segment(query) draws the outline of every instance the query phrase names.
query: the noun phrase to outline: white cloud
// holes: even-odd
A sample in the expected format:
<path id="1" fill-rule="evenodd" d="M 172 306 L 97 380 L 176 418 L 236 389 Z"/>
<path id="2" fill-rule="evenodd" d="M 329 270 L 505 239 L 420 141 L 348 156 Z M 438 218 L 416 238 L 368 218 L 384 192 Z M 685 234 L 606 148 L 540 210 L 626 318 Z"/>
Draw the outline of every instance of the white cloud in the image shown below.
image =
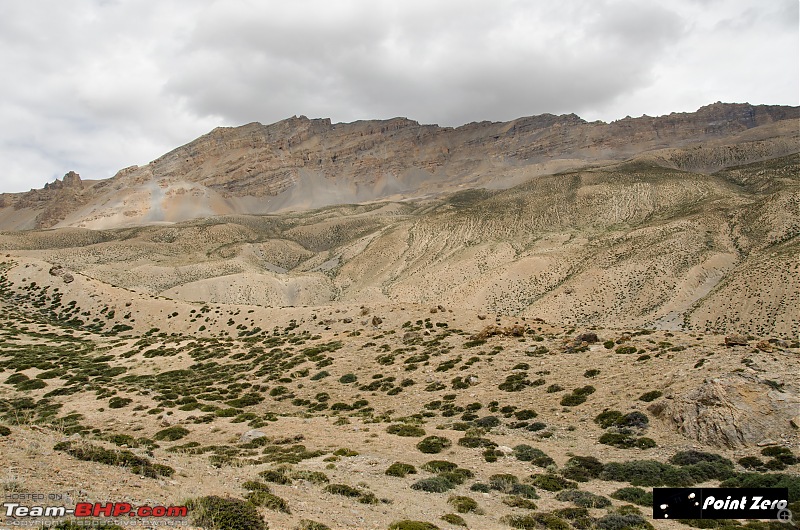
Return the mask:
<path id="1" fill-rule="evenodd" d="M 670 3 L 626 0 L 568 0 L 556 3 L 503 0 L 489 4 L 473 0 L 384 2 L 300 0 L 295 2 L 175 0 L 154 3 L 77 0 L 73 2 L 8 0 L 0 4 L 0 64 L 7 75 L 0 89 L 0 160 L 4 160 L 0 191 L 17 191 L 39 186 L 73 168 L 87 178 L 105 178 L 129 164 L 142 164 L 216 126 L 275 121 L 296 114 L 346 121 L 405 116 L 427 123 L 455 125 L 483 119 L 504 120 L 530 114 L 575 112 L 589 120 L 693 110 L 716 100 L 798 105 L 798 5 L 796 0 L 676 0 Z"/>

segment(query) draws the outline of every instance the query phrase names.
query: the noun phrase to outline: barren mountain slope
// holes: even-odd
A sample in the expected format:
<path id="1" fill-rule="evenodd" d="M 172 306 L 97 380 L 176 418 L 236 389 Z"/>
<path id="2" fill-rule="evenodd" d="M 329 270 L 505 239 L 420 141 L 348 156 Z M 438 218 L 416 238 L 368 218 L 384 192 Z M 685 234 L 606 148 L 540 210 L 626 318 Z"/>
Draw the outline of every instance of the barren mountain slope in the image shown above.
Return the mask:
<path id="1" fill-rule="evenodd" d="M 507 190 L 470 190 L 434 199 L 325 208 L 306 212 L 263 216 L 225 216 L 177 224 L 97 231 L 68 229 L 0 234 L 0 251 L 31 257 L 137 292 L 182 300 L 279 306 L 320 306 L 332 302 L 359 304 L 390 303 L 444 303 L 502 314 L 541 317 L 553 322 L 610 326 L 646 326 L 794 336 L 800 334 L 798 239 L 800 230 L 798 154 L 742 166 L 707 175 L 660 167 L 648 157 L 614 166 L 543 176 Z"/>
<path id="2" fill-rule="evenodd" d="M 403 118 L 335 124 L 323 119 L 291 118 L 268 126 L 254 123 L 240 127 L 217 129 L 143 167 L 130 167 L 107 180 L 83 181 L 73 173 L 39 191 L 0 195 L 0 228 L 9 230 L 72 226 L 99 229 L 168 222 L 228 214 L 258 214 L 378 200 L 395 200 L 434 196 L 467 188 L 505 189 L 539 176 L 582 167 L 605 165 L 649 152 L 660 165 L 701 172 L 797 153 L 799 149 L 798 108 L 717 103 L 692 112 L 659 117 L 628 118 L 608 124 L 600 122 L 588 123 L 574 115 L 540 115 L 502 123 L 480 122 L 453 128 L 425 125 Z"/>

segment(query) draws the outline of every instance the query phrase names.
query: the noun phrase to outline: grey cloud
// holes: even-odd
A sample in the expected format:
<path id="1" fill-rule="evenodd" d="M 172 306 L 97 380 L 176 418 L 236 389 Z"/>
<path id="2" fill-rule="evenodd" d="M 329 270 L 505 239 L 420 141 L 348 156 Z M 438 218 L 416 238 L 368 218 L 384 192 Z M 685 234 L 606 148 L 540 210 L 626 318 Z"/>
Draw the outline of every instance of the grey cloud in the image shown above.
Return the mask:
<path id="1" fill-rule="evenodd" d="M 406 116 L 423 122 L 457 125 L 477 120 L 503 120 L 539 113 L 577 113 L 588 119 L 615 119 L 627 114 L 687 111 L 720 99 L 797 105 L 797 0 L 672 0 L 567 0 L 556 2 L 454 0 L 386 2 L 360 0 L 322 1 L 171 0 L 152 3 L 94 0 L 56 1 L 6 0 L 0 4 L 0 64 L 7 75 L 0 88 L 0 158 L 5 164 L 0 191 L 29 189 L 74 168 L 88 178 L 106 178 L 125 165 L 142 164 L 216 126 L 275 121 L 298 113 L 341 121 Z M 741 61 L 747 61 L 759 75 L 742 74 Z"/>

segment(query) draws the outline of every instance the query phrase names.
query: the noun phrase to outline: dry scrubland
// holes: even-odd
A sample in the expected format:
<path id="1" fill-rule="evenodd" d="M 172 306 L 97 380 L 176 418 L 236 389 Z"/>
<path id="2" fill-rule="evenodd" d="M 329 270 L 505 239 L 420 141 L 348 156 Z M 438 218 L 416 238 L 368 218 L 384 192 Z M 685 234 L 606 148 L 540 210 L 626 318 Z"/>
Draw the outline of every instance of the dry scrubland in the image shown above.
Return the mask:
<path id="1" fill-rule="evenodd" d="M 683 182 L 681 173 L 652 166 L 583 172 L 539 181 L 506 192 L 470 191 L 440 201 L 341 207 L 284 216 L 228 218 L 112 231 L 66 230 L 4 234 L 0 286 L 0 448 L 8 469 L 2 483 L 6 492 L 70 491 L 75 499 L 177 505 L 188 500 L 229 517 L 230 528 L 364 528 L 429 528 L 404 521 L 426 522 L 441 528 L 685 528 L 681 522 L 650 522 L 648 488 L 663 485 L 788 485 L 794 502 L 799 501 L 800 343 L 797 339 L 796 171 L 797 156 Z M 621 193 L 647 189 L 650 204 L 638 196 L 624 215 L 614 205 Z M 769 180 L 769 191 L 753 191 L 755 176 Z M 207 528 L 225 527 L 202 518 L 195 522 Z M 736 320 L 737 310 L 755 321 Z"/>
<path id="2" fill-rule="evenodd" d="M 711 105 L 696 115 L 731 117 L 736 140 L 700 141 L 716 133 L 688 114 L 590 125 L 575 117 L 540 117 L 447 130 L 400 120 L 337 125 L 304 119 L 213 132 L 147 166 L 86 187 L 75 174 L 55 188 L 0 199 L 1 226 L 53 225 L 86 214 L 105 224 L 104 210 L 128 216 L 111 202 L 87 207 L 96 190 L 125 189 L 126 179 L 149 187 L 155 170 L 196 180 L 173 206 L 181 210 L 209 189 L 272 194 L 280 207 L 307 198 L 311 207 L 326 198 L 302 197 L 304 188 L 335 169 L 334 159 L 320 159 L 317 177 L 306 167 L 335 140 L 357 183 L 383 164 L 403 164 L 404 182 L 371 182 L 364 196 L 340 194 L 358 201 L 396 195 L 397 200 L 266 215 L 225 215 L 176 223 L 97 230 L 72 227 L 0 233 L 0 446 L 3 492 L 69 492 L 74 500 L 193 506 L 189 524 L 209 529 L 508 529 L 710 528 L 708 521 L 651 521 L 649 491 L 653 486 L 713 485 L 788 486 L 796 517 L 800 516 L 800 169 L 795 122 L 780 116 L 794 110 Z M 533 176 L 525 162 L 547 158 L 577 148 L 562 174 Z M 416 156 L 413 161 L 374 156 L 384 136 Z M 519 186 L 453 192 L 460 184 L 494 187 L 491 179 L 508 173 Z M 449 174 L 428 182 L 412 170 L 421 161 Z M 780 523 L 727 523 L 714 528 L 784 529 Z M 678 137 L 678 147 L 662 148 L 653 131 Z M 162 222 L 143 206 L 130 219 Z M 282 171 L 285 163 L 295 164 L 305 181 Z M 481 174 L 478 160 L 490 160 L 498 166 Z M 427 134 L 441 143 L 422 147 Z M 506 155 L 487 155 L 500 144 Z M 247 162 L 251 150 L 264 158 Z"/>

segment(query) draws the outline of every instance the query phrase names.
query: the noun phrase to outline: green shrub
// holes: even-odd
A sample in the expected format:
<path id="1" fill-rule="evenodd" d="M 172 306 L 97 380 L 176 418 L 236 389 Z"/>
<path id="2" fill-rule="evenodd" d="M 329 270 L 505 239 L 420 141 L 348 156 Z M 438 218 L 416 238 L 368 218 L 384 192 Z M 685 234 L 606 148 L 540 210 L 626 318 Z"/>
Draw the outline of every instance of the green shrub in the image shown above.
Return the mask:
<path id="1" fill-rule="evenodd" d="M 260 477 L 269 482 L 281 485 L 288 485 L 292 483 L 292 478 L 286 475 L 286 470 L 282 468 L 272 469 L 265 470 L 259 473 Z"/>
<path id="2" fill-rule="evenodd" d="M 451 446 L 452 442 L 448 439 L 443 437 L 432 435 L 434 436 L 429 436 L 420 441 L 416 446 L 419 451 L 426 454 L 436 454 Z"/>
<path id="3" fill-rule="evenodd" d="M 514 528 L 526 530 L 531 529 L 564 530 L 571 530 L 572 526 L 562 519 L 549 513 L 536 513 L 524 515 L 509 515 L 503 516 L 500 521 Z"/>
<path id="4" fill-rule="evenodd" d="M 445 478 L 438 476 L 419 480 L 410 486 L 412 489 L 426 492 L 441 493 L 448 491 L 454 488 L 454 484 Z"/>
<path id="5" fill-rule="evenodd" d="M 344 484 L 329 484 L 323 490 L 329 493 L 357 499 L 360 502 L 366 504 L 377 504 L 378 500 L 372 493 L 363 491 Z"/>
<path id="6" fill-rule="evenodd" d="M 620 489 L 619 489 L 610 495 L 612 498 L 626 502 L 630 502 L 642 506 L 651 507 L 653 502 L 653 493 L 637 487 L 625 487 Z"/>
<path id="7" fill-rule="evenodd" d="M 533 501 L 524 498 L 520 496 L 511 495 L 503 498 L 502 502 L 507 505 L 514 508 L 519 508 L 531 510 L 535 510 L 539 508 Z"/>
<path id="8" fill-rule="evenodd" d="M 290 513 L 290 510 L 286 501 L 280 497 L 266 491 L 259 491 L 258 490 L 249 492 L 246 496 L 247 500 L 257 506 L 266 508 L 271 510 L 278 511 L 285 513 Z"/>
<path id="9" fill-rule="evenodd" d="M 357 377 L 355 374 L 349 373 L 340 377 L 339 382 L 343 384 L 348 384 L 357 381 Z"/>
<path id="10" fill-rule="evenodd" d="M 416 425 L 400 424 L 391 425 L 386 428 L 386 433 L 393 434 L 404 437 L 420 437 L 425 436 L 426 433 L 424 429 Z"/>
<path id="11" fill-rule="evenodd" d="M 499 426 L 501 422 L 500 419 L 495 416 L 485 416 L 474 421 L 476 426 L 486 430 Z"/>
<path id="12" fill-rule="evenodd" d="M 326 484 L 330 482 L 330 480 L 327 475 L 323 472 L 319 471 L 301 470 L 292 471 L 290 475 L 292 479 L 302 480 L 316 484 Z"/>
<path id="13" fill-rule="evenodd" d="M 156 441 L 175 441 L 180 439 L 184 437 L 190 433 L 189 429 L 179 426 L 172 426 L 157 432 L 153 437 Z"/>
<path id="14" fill-rule="evenodd" d="M 133 400 L 128 398 L 124 398 L 117 396 L 110 398 L 109 404 L 109 408 L 114 409 L 122 408 L 133 402 Z"/>
<path id="15" fill-rule="evenodd" d="M 53 450 L 62 451 L 82 461 L 88 461 L 128 468 L 134 473 L 151 478 L 157 478 L 161 476 L 171 477 L 176 470 L 168 466 L 159 464 L 154 464 L 147 458 L 138 456 L 127 450 L 110 450 L 89 444 L 81 444 L 77 445 L 69 441 L 55 443 Z"/>
<path id="16" fill-rule="evenodd" d="M 653 525 L 646 520 L 642 515 L 636 514 L 630 514 L 610 513 L 597 520 L 595 524 L 597 529 L 602 530 L 654 530 Z"/>
<path id="17" fill-rule="evenodd" d="M 539 497 L 536 491 L 535 487 L 527 484 L 522 484 L 516 483 L 511 488 L 511 493 L 528 499 L 538 499 Z"/>
<path id="18" fill-rule="evenodd" d="M 393 476 L 402 478 L 409 474 L 416 474 L 417 471 L 414 465 L 398 462 L 394 462 L 384 473 L 389 476 Z"/>
<path id="19" fill-rule="evenodd" d="M 658 398 L 662 396 L 662 391 L 653 390 L 655 391 L 650 391 L 643 394 L 638 398 L 641 401 L 647 402 L 651 402 Z"/>
<path id="20" fill-rule="evenodd" d="M 513 448 L 514 453 L 513 453 L 516 458 L 521 461 L 527 461 L 539 467 L 545 468 L 555 463 L 555 461 L 540 449 L 532 447 L 526 444 L 520 444 Z"/>
<path id="21" fill-rule="evenodd" d="M 599 442 L 604 444 L 623 449 L 637 448 L 642 449 L 647 449 L 656 447 L 656 442 L 650 438 L 644 437 L 640 438 L 636 438 L 628 434 L 612 432 L 606 432 L 600 437 Z"/>
<path id="22" fill-rule="evenodd" d="M 561 471 L 562 476 L 568 479 L 580 482 L 586 482 L 592 479 L 598 478 L 603 469 L 603 465 L 596 457 L 573 456 L 566 462 L 564 467 Z"/>
<path id="23" fill-rule="evenodd" d="M 504 493 L 512 493 L 514 486 L 520 482 L 517 476 L 510 474 L 501 473 L 492 475 L 489 478 L 489 487 L 493 490 L 500 491 Z"/>
<path id="24" fill-rule="evenodd" d="M 788 502 L 800 501 L 800 475 L 794 475 L 779 473 L 767 473 L 763 474 L 753 473 L 740 473 L 722 482 L 719 487 L 740 488 L 788 488 Z"/>
<path id="25" fill-rule="evenodd" d="M 615 410 L 605 410 L 594 418 L 594 422 L 604 429 L 619 424 L 624 416 L 622 412 Z"/>
<path id="26" fill-rule="evenodd" d="M 696 481 L 692 478 L 691 474 L 684 469 L 676 467 L 653 460 L 642 460 L 638 461 L 606 463 L 600 476 L 602 480 L 622 482 L 627 482 L 634 486 L 655 487 L 667 486 L 672 487 L 685 487 L 693 485 Z"/>
<path id="27" fill-rule="evenodd" d="M 443 460 L 433 460 L 424 464 L 422 467 L 423 470 L 433 473 L 439 473 L 452 471 L 456 469 L 458 465 L 452 462 L 447 461 Z"/>
<path id="28" fill-rule="evenodd" d="M 462 513 L 479 512 L 479 507 L 477 502 L 473 499 L 469 497 L 465 496 L 451 496 L 447 502 L 454 507 L 454 508 L 458 513 Z"/>
<path id="29" fill-rule="evenodd" d="M 617 354 L 622 354 L 624 355 L 633 354 L 637 352 L 637 348 L 633 346 L 620 346 L 615 350 Z"/>
<path id="30" fill-rule="evenodd" d="M 491 491 L 490 485 L 483 483 L 478 482 L 473 484 L 470 487 L 470 491 L 485 493 L 487 493 Z"/>
<path id="31" fill-rule="evenodd" d="M 747 469 L 751 469 L 758 470 L 764 469 L 764 462 L 757 457 L 752 456 L 748 456 L 742 458 L 737 461 L 742 466 Z"/>
<path id="32" fill-rule="evenodd" d="M 467 525 L 466 521 L 460 516 L 456 514 L 445 514 L 440 518 L 444 521 L 452 525 L 466 527 Z"/>
<path id="33" fill-rule="evenodd" d="M 10 435 L 12 431 L 6 426 L 2 425 L 0 425 L 0 436 L 8 436 Z"/>
<path id="34" fill-rule="evenodd" d="M 587 396 L 595 392 L 595 388 L 592 386 L 586 386 L 584 387 L 574 389 L 571 394 L 563 396 L 560 403 L 563 406 L 576 406 L 586 402 Z"/>
<path id="35" fill-rule="evenodd" d="M 571 502 L 580 507 L 589 508 L 604 508 L 612 505 L 612 503 L 605 497 L 588 492 L 574 489 L 557 492 L 556 499 L 563 502 Z"/>
<path id="36" fill-rule="evenodd" d="M 564 489 L 576 489 L 577 485 L 576 483 L 554 474 L 533 474 L 531 478 L 533 485 L 544 490 L 553 492 L 560 491 Z"/>
<path id="37" fill-rule="evenodd" d="M 585 378 L 593 378 L 600 374 L 600 370 L 598 369 L 592 369 L 585 371 L 584 374 L 583 374 Z"/>
<path id="38" fill-rule="evenodd" d="M 267 484 L 257 481 L 247 481 L 242 484 L 242 488 L 251 491 L 259 491 L 272 492 Z"/>
<path id="39" fill-rule="evenodd" d="M 214 496 L 208 496 L 187 501 L 186 505 L 189 509 L 192 524 L 211 530 L 267 530 L 268 526 L 262 518 L 253 504 L 244 500 Z"/>
<path id="40" fill-rule="evenodd" d="M 400 520 L 392 523 L 388 528 L 388 530 L 441 530 L 437 526 L 431 523 L 427 522 L 418 521 L 410 520 Z"/>
<path id="41" fill-rule="evenodd" d="M 319 522 L 307 519 L 301 519 L 297 527 L 297 530 L 331 530 L 329 526 Z"/>

